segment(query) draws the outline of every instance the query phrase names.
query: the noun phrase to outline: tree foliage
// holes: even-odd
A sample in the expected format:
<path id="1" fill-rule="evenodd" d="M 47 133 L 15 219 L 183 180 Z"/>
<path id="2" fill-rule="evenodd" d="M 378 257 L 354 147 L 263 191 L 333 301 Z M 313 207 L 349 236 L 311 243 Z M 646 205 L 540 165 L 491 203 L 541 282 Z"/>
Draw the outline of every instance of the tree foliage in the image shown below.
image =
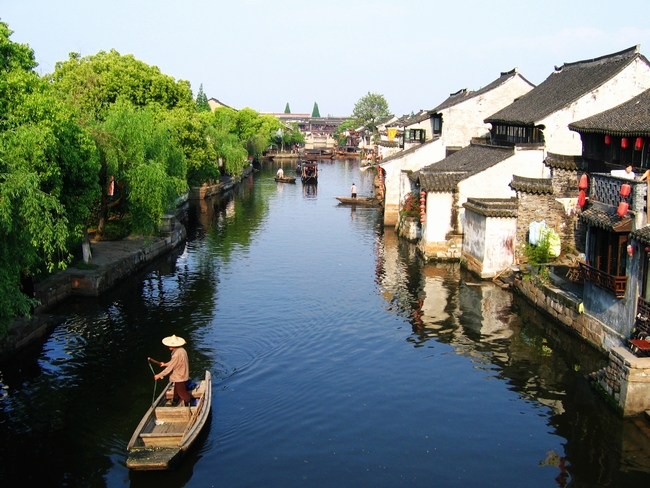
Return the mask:
<path id="1" fill-rule="evenodd" d="M 131 55 L 121 55 L 115 49 L 108 52 L 101 51 L 95 55 L 83 57 L 76 53 L 70 53 L 68 61 L 56 63 L 55 71 L 50 77 L 57 91 L 65 101 L 76 108 L 80 117 L 103 120 L 112 104 L 121 99 L 129 102 L 136 107 L 155 106 L 164 109 L 195 105 L 189 83 L 183 80 L 175 81 L 172 77 L 162 74 L 159 69 L 136 59 Z"/>
<path id="2" fill-rule="evenodd" d="M 289 105 L 289 104 L 287 101 L 284 112 L 285 114 L 289 114 L 291 113 Z"/>
<path id="3" fill-rule="evenodd" d="M 320 114 L 319 110 L 318 105 L 315 101 L 314 104 L 311 116 L 314 117 L 319 118 L 321 117 Z"/>
<path id="4" fill-rule="evenodd" d="M 195 103 L 196 103 L 196 108 L 198 112 L 206 112 L 211 110 L 208 101 L 206 94 L 203 91 L 203 87 L 201 83 L 198 91 Z"/>
<path id="5" fill-rule="evenodd" d="M 88 132 L 77 124 L 68 107 L 62 104 L 52 95 L 50 86 L 32 70 L 36 65 L 33 54 L 27 45 L 14 43 L 9 38 L 12 33 L 5 23 L 0 22 L 0 336 L 14 317 L 28 314 L 33 301 L 19 290 L 21 277 L 64 268 L 70 260 L 68 249 L 69 241 L 80 237 L 84 221 L 99 189 L 97 182 L 97 155 Z"/>
<path id="6" fill-rule="evenodd" d="M 388 106 L 388 104 L 383 95 L 368 92 L 368 94 L 364 96 L 356 103 L 351 116 L 358 122 L 358 126 L 363 126 L 374 133 L 377 131 L 377 123 L 381 120 L 386 118 L 391 115 Z"/>

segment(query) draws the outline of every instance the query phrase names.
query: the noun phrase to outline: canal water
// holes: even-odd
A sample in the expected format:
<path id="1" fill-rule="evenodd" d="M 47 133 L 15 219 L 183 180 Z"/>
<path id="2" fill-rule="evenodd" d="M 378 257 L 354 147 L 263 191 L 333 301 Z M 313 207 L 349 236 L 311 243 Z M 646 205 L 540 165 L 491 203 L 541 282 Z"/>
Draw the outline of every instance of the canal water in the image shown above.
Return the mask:
<path id="1" fill-rule="evenodd" d="M 279 163 L 267 163 L 228 195 L 190 206 L 187 244 L 99 299 L 72 299 L 54 311 L 66 320 L 43 342 L 0 368 L 0 483 L 5 486 L 264 487 L 457 487 L 650 486 L 650 447 L 641 419 L 621 419 L 590 386 L 585 376 L 605 365 L 604 357 L 545 319 L 511 293 L 463 272 L 458 264 L 423 264 L 412 246 L 382 227 L 378 209 L 339 206 L 334 196 L 347 194 L 354 181 L 361 197 L 373 191 L 373 172 L 360 169 L 357 161 L 323 161 L 317 187 L 274 182 L 273 177 Z M 187 339 L 192 375 L 198 379 L 207 368 L 213 373 L 213 414 L 201 438 L 176 470 L 169 472 L 131 472 L 125 467 L 126 445 L 139 420 L 163 384 L 155 385 L 147 356 L 166 361 L 169 353 L 160 340 L 174 333 Z M 293 174 L 295 163 L 285 162 L 285 174 Z"/>

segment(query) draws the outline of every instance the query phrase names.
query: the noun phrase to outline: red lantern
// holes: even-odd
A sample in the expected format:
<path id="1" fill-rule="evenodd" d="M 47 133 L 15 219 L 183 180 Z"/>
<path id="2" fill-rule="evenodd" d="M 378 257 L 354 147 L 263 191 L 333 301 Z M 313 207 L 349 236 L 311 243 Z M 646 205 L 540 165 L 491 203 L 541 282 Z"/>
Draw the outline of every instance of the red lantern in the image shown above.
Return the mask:
<path id="1" fill-rule="evenodd" d="M 626 202 L 620 202 L 617 210 L 617 214 L 621 217 L 623 217 L 627 214 L 629 206 L 630 205 Z"/>
<path id="2" fill-rule="evenodd" d="M 589 183 L 588 181 L 588 177 L 586 173 L 583 173 L 581 177 L 580 178 L 578 187 L 580 190 L 584 190 L 588 188 Z"/>
<path id="3" fill-rule="evenodd" d="M 621 140 L 621 146 L 624 150 L 625 149 L 628 147 L 628 138 L 624 137 Z"/>
<path id="4" fill-rule="evenodd" d="M 605 135 L 605 143 L 606 145 L 610 145 L 611 143 L 611 136 L 609 135 Z"/>
<path id="5" fill-rule="evenodd" d="M 421 197 L 425 197 L 426 196 L 426 192 L 425 191 L 421 191 L 420 194 Z"/>
<path id="6" fill-rule="evenodd" d="M 584 206 L 586 202 L 586 194 L 584 190 L 580 190 L 578 200 L 578 205 L 579 203 L 580 207 L 584 207 Z"/>
<path id="7" fill-rule="evenodd" d="M 639 137 L 637 137 L 635 143 L 635 149 L 637 150 L 641 150 L 643 146 L 643 138 Z"/>
<path id="8" fill-rule="evenodd" d="M 424 214 L 422 217 L 421 215 L 420 222 L 423 223 L 424 223 L 426 219 L 425 220 Z"/>
<path id="9" fill-rule="evenodd" d="M 626 198 L 630 195 L 631 189 L 631 185 L 630 185 L 626 183 L 621 185 L 620 194 L 622 197 Z"/>

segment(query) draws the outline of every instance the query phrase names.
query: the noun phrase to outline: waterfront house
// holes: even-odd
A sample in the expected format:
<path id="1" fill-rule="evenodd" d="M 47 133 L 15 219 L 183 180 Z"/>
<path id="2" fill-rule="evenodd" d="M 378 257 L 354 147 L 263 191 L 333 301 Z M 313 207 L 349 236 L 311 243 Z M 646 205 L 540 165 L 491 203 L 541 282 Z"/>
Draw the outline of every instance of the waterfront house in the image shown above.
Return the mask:
<path id="1" fill-rule="evenodd" d="M 574 211 L 577 200 L 577 170 L 574 157 L 580 157 L 582 145 L 578 135 L 569 129 L 568 123 L 605 111 L 637 95 L 649 87 L 650 79 L 650 66 L 647 59 L 635 47 L 623 51 L 593 59 L 566 64 L 556 69 L 545 81 L 511 104 L 485 119 L 491 126 L 488 144 L 479 152 L 472 146 L 458 151 L 467 153 L 455 158 L 468 167 L 479 167 L 482 163 L 472 158 L 480 158 L 496 161 L 503 157 L 504 148 L 510 150 L 507 163 L 503 161 L 497 166 L 513 168 L 510 176 L 506 178 L 503 172 L 486 167 L 484 175 L 471 174 L 471 184 L 463 179 L 464 184 L 455 188 L 434 186 L 426 189 L 426 208 L 436 208 L 434 217 L 428 211 L 422 227 L 419 247 L 426 257 L 436 259 L 448 259 L 460 256 L 458 248 L 464 233 L 464 203 L 469 198 L 507 198 L 524 195 L 530 190 L 548 200 L 548 193 L 538 190 L 545 187 L 552 190 L 552 198 L 557 202 L 549 218 L 562 224 L 562 228 L 554 230 L 572 236 L 577 218 Z M 523 236 L 535 217 L 537 199 L 519 199 L 517 236 Z M 414 181 L 416 187 L 430 186 L 429 182 L 437 180 L 433 173 L 445 174 L 453 169 L 454 159 L 443 165 L 444 161 L 420 169 Z M 431 204 L 441 200 L 449 202 L 446 208 Z M 445 217 L 447 221 L 444 232 L 438 227 Z"/>
<path id="2" fill-rule="evenodd" d="M 650 90 L 646 90 L 630 100 L 614 108 L 570 124 L 569 128 L 581 136 L 582 144 L 582 176 L 575 192 L 582 192 L 580 217 L 585 245 L 585 262 L 580 263 L 580 280 L 583 284 L 584 313 L 592 320 L 592 330 L 597 330 L 600 346 L 610 351 L 610 365 L 595 376 L 602 389 L 613 397 L 624 413 L 632 415 L 650 407 L 650 380 L 644 372 L 650 367 L 650 357 L 636 358 L 635 352 L 648 357 L 648 352 L 638 349 L 630 341 L 650 336 L 650 227 L 648 223 L 648 181 L 644 176 L 650 165 Z M 644 361 L 648 363 L 641 372 L 633 370 Z M 631 174 L 622 169 L 628 166 L 634 167 Z"/>
<path id="3" fill-rule="evenodd" d="M 464 89 L 452 94 L 434 109 L 420 112 L 404 122 L 403 135 L 403 151 L 383 160 L 381 166 L 385 174 L 384 225 L 398 225 L 400 206 L 410 189 L 408 173 L 437 162 L 459 149 L 468 146 L 473 138 L 485 138 L 490 127 L 483 121 L 486 117 L 511 103 L 532 89 L 534 85 L 524 78 L 516 69 L 506 72 L 502 72 L 498 78 L 482 88 L 474 91 Z"/>

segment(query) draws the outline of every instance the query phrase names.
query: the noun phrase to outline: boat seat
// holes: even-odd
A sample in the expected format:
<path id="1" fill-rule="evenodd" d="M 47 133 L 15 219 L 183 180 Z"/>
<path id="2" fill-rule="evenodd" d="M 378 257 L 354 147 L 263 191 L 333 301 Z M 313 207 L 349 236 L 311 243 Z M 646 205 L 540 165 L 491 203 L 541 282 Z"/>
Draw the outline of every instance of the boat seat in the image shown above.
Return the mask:
<path id="1" fill-rule="evenodd" d="M 184 433 L 180 432 L 154 432 L 152 433 L 141 433 L 140 436 L 142 438 L 146 438 L 167 437 L 182 437 Z"/>

